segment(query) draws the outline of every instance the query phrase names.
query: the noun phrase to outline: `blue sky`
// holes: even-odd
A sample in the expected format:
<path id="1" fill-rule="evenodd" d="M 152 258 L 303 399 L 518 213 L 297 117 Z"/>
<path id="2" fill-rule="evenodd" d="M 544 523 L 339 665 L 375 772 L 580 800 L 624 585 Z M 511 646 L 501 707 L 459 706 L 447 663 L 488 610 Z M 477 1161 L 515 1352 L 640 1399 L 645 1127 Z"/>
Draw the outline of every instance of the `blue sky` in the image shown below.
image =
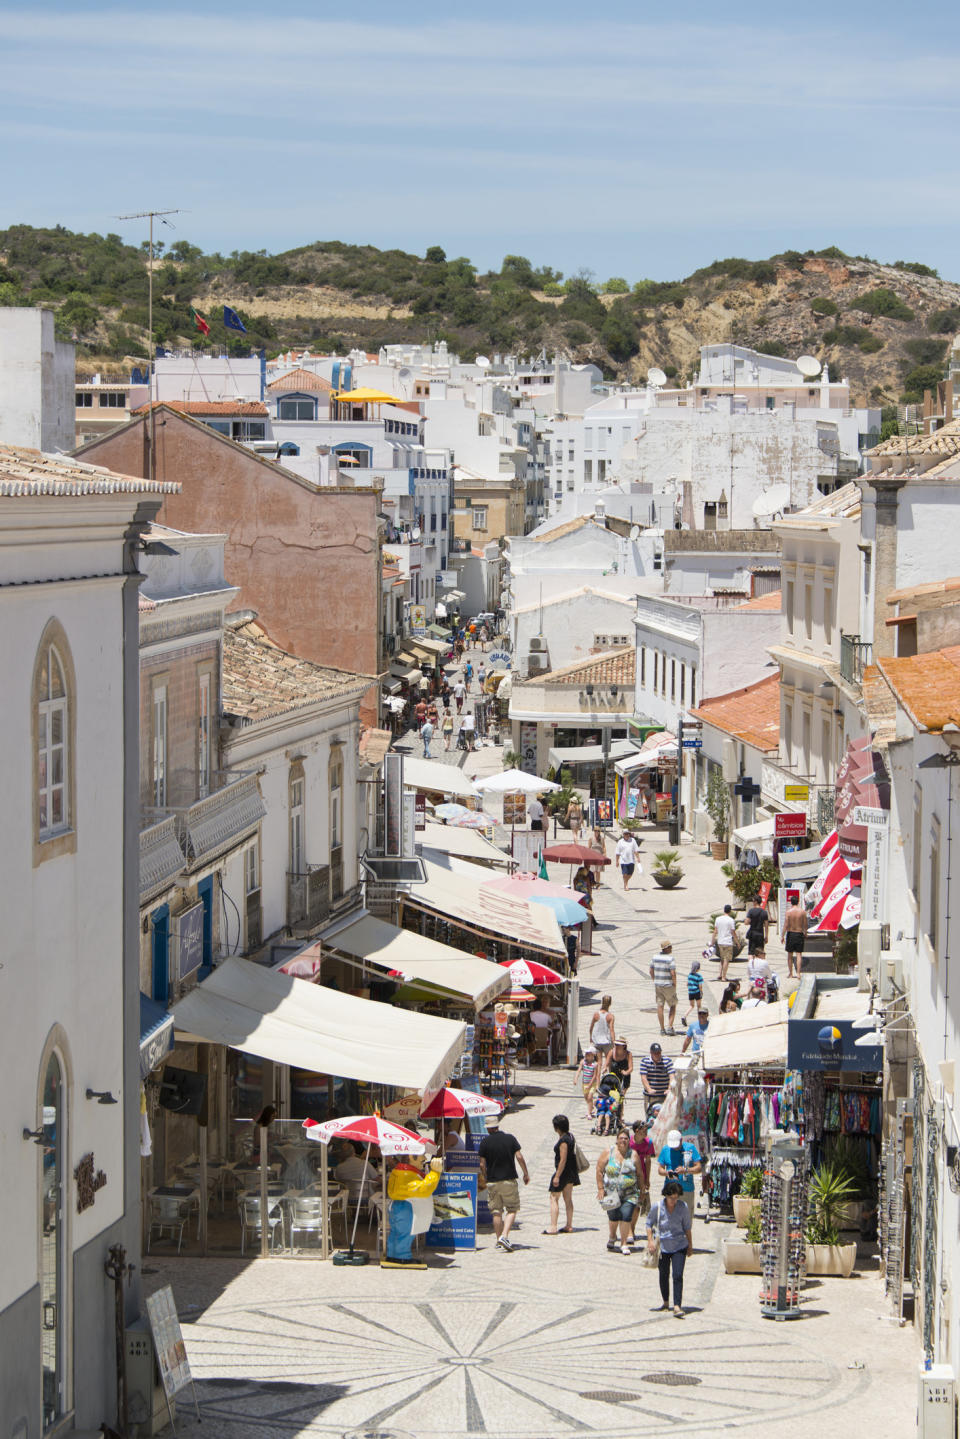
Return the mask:
<path id="1" fill-rule="evenodd" d="M 280 249 L 329 238 L 417 251 L 436 243 L 485 267 L 514 252 L 573 274 L 581 266 L 605 276 L 673 278 L 723 255 L 765 256 L 780 249 L 838 246 L 881 259 L 920 259 L 958 280 L 957 85 L 960 21 L 953 7 L 810 0 L 802 6 L 685 4 L 678 19 L 661 7 L 615 0 L 599 9 L 562 0 L 536 8 L 490 0 L 485 6 L 367 1 L 353 10 L 324 0 L 148 6 L 0 2 L 0 227 L 17 222 L 120 233 L 139 242 L 144 230 L 114 216 L 148 207 L 182 207 L 175 234 L 211 249 Z"/>

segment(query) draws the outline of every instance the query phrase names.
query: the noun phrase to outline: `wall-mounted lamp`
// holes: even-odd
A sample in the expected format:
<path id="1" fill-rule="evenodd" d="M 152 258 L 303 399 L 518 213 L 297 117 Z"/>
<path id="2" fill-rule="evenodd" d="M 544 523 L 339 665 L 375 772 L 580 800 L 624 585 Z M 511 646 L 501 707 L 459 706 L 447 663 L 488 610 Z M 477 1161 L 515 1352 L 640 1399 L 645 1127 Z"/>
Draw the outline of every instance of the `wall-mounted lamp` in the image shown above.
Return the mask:
<path id="1" fill-rule="evenodd" d="M 22 1130 L 22 1137 L 24 1141 L 31 1140 L 36 1144 L 42 1146 L 46 1144 L 45 1127 L 41 1126 L 34 1130 L 31 1130 L 25 1127 Z"/>
<path id="2" fill-rule="evenodd" d="M 112 1105 L 118 1103 L 118 1100 L 114 1097 L 110 1091 L 96 1091 L 88 1087 L 85 1091 L 85 1096 L 87 1100 L 96 1099 L 100 1105 Z"/>
<path id="3" fill-rule="evenodd" d="M 585 692 L 588 697 L 592 697 L 594 693 L 594 686 L 591 684 L 587 684 L 585 688 Z"/>
<path id="4" fill-rule="evenodd" d="M 618 696 L 618 688 L 616 685 L 612 685 L 610 691 L 612 699 L 616 700 Z"/>

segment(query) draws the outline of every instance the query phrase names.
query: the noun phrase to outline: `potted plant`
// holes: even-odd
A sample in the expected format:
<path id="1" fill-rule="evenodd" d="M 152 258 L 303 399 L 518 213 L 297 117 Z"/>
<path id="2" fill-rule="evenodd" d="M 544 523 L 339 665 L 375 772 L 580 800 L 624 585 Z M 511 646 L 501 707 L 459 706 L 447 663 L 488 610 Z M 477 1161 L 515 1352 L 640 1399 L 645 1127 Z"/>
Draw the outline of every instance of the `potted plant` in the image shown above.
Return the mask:
<path id="1" fill-rule="evenodd" d="M 856 1194 L 856 1184 L 848 1169 L 835 1161 L 826 1161 L 814 1172 L 809 1189 L 809 1214 L 806 1235 L 806 1257 L 808 1273 L 849 1277 L 855 1265 L 857 1249 L 856 1242 L 841 1244 L 839 1231 L 845 1208 Z"/>
<path id="2" fill-rule="evenodd" d="M 736 869 L 732 868 L 728 876 L 728 888 L 740 907 L 749 908 L 759 897 L 761 885 L 769 882 L 775 889 L 779 882 L 779 870 L 769 858 L 764 858 L 758 866 L 744 869 Z M 727 864 L 721 867 L 726 872 Z"/>
<path id="3" fill-rule="evenodd" d="M 741 1179 L 739 1193 L 733 1197 L 734 1222 L 740 1227 L 746 1227 L 754 1214 L 759 1214 L 763 1183 L 763 1169 L 758 1166 L 746 1170 Z"/>
<path id="4" fill-rule="evenodd" d="M 713 826 L 714 837 L 711 843 L 711 852 L 714 859 L 723 860 L 727 859 L 727 840 L 729 820 L 729 790 L 720 767 L 716 766 L 710 771 L 705 800 L 705 808 Z"/>
<path id="5" fill-rule="evenodd" d="M 654 853 L 655 865 L 651 872 L 654 880 L 662 889 L 673 889 L 683 877 L 683 871 L 677 863 L 679 856 L 679 851 L 672 849 L 666 849 Z"/>
<path id="6" fill-rule="evenodd" d="M 725 1239 L 722 1244 L 725 1273 L 762 1273 L 761 1213 L 758 1206 L 748 1218 L 744 1238 Z"/>

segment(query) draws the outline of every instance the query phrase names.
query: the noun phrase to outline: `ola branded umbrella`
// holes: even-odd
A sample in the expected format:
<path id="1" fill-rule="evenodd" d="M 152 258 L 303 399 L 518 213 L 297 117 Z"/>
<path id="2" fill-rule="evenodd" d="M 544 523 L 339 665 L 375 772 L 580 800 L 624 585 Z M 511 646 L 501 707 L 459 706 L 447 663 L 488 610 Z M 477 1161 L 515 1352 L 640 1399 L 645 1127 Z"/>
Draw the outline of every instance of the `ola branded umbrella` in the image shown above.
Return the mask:
<path id="1" fill-rule="evenodd" d="M 338 1118 L 322 1122 L 306 1119 L 302 1126 L 308 1139 L 328 1145 L 335 1138 L 343 1138 L 364 1144 L 366 1148 L 355 1216 L 349 1244 L 349 1256 L 353 1259 L 356 1234 L 370 1154 L 371 1145 L 377 1145 L 385 1157 L 403 1154 L 423 1154 L 429 1142 L 416 1133 L 375 1113 L 374 1115 Z"/>
<path id="2" fill-rule="evenodd" d="M 445 1088 L 431 1100 L 427 1106 L 421 1110 L 421 1117 L 429 1119 L 442 1118 L 461 1118 L 474 1115 L 487 1116 L 501 1113 L 505 1105 L 501 1101 L 475 1093 L 452 1088 Z"/>
<path id="3" fill-rule="evenodd" d="M 506 968 L 515 987 L 524 985 L 541 986 L 565 983 L 565 977 L 550 967 L 535 961 L 524 959 L 513 961 L 502 961 L 500 966 Z"/>

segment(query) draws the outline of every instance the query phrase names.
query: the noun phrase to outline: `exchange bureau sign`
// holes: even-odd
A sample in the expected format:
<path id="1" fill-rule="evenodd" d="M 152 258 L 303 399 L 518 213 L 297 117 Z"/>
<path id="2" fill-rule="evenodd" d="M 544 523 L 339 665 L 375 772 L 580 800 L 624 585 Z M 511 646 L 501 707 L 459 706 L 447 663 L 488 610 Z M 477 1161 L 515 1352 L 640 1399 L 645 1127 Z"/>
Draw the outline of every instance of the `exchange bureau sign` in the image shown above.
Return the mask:
<path id="1" fill-rule="evenodd" d="M 74 1171 L 74 1175 L 77 1191 L 76 1207 L 78 1214 L 93 1206 L 96 1192 L 107 1184 L 107 1179 L 103 1170 L 94 1170 L 94 1153 L 90 1152 L 82 1157 Z"/>

